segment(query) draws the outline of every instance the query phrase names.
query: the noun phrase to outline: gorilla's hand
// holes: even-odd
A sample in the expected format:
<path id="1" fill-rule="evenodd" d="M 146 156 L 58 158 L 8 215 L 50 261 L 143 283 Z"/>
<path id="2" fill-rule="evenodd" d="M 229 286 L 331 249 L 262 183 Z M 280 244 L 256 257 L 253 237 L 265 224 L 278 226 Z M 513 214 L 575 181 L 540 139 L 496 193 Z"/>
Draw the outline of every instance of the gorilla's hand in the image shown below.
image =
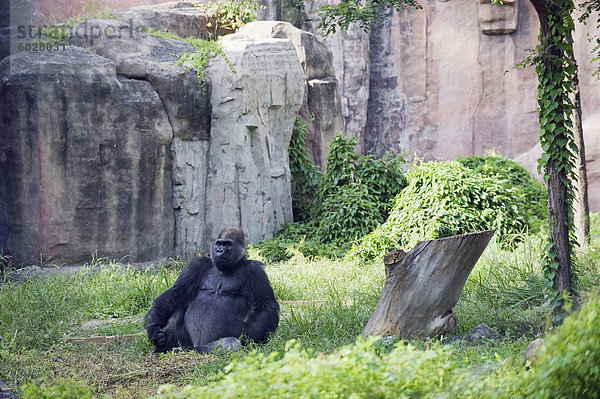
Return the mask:
<path id="1" fill-rule="evenodd" d="M 152 344 L 156 347 L 162 347 L 165 345 L 166 341 L 166 337 L 165 328 L 161 328 L 156 331 L 156 332 L 151 340 Z"/>

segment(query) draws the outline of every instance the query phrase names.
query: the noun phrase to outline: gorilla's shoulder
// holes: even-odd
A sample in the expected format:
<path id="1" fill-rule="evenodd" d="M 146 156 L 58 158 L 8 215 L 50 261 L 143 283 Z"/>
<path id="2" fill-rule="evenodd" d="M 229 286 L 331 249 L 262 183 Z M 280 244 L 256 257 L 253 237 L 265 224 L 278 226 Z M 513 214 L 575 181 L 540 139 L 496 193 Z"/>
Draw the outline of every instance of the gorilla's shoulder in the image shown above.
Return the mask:
<path id="1" fill-rule="evenodd" d="M 245 267 L 248 271 L 252 272 L 253 271 L 263 270 L 265 265 L 262 262 L 254 260 L 247 260 L 245 263 Z"/>
<path id="2" fill-rule="evenodd" d="M 208 264 L 209 268 L 212 264 L 211 258 L 207 257 L 197 257 L 193 259 L 189 263 L 188 267 L 192 267 L 196 268 L 201 267 L 206 267 Z"/>
<path id="3" fill-rule="evenodd" d="M 206 257 L 197 257 L 192 260 L 183 270 L 181 273 L 181 276 L 185 276 L 187 278 L 194 278 L 202 276 L 206 271 L 212 267 L 212 263 L 210 258 Z"/>

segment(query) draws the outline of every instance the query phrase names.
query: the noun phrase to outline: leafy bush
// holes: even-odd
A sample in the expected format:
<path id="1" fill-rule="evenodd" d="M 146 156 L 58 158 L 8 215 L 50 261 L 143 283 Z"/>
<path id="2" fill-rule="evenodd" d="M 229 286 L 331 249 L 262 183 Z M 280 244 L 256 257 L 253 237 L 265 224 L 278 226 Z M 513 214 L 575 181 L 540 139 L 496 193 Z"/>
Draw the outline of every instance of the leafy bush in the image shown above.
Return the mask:
<path id="1" fill-rule="evenodd" d="M 520 387 L 524 392 L 524 397 L 544 399 L 548 398 L 563 398 L 594 399 L 600 397 L 600 300 L 596 294 L 582 308 L 579 312 L 568 317 L 558 331 L 547 338 L 534 365 L 534 372 L 521 380 Z"/>
<path id="2" fill-rule="evenodd" d="M 250 253 L 257 251 L 257 258 L 264 262 L 268 262 L 272 263 L 286 261 L 290 259 L 298 252 L 303 256 L 312 259 L 319 257 L 324 257 L 332 259 L 342 257 L 349 248 L 350 244 L 332 243 L 322 243 L 316 233 L 316 229 L 312 223 L 293 222 L 295 223 L 286 223 L 278 232 L 274 238 L 264 241 L 259 244 L 249 248 Z"/>
<path id="3" fill-rule="evenodd" d="M 299 117 L 295 124 L 289 150 L 290 166 L 294 191 L 293 196 L 293 207 L 295 220 L 302 222 L 289 229 L 284 229 L 273 239 L 262 243 L 256 247 L 261 257 L 271 261 L 282 261 L 290 258 L 294 249 L 306 256 L 337 256 L 344 253 L 353 239 L 363 236 L 385 220 L 391 207 L 394 196 L 401 191 L 406 183 L 403 173 L 404 158 L 387 154 L 379 159 L 371 155 L 362 155 L 355 152 L 357 142 L 355 138 L 337 136 L 331 145 L 330 152 L 327 158 L 327 167 L 325 175 L 316 167 L 306 146 L 307 124 Z"/>
<path id="4" fill-rule="evenodd" d="M 327 169 L 321 189 L 318 195 L 320 208 L 316 208 L 321 216 L 320 229 L 325 235 L 320 235 L 324 240 L 339 239 L 352 240 L 362 236 L 361 232 L 371 229 L 383 222 L 391 208 L 392 200 L 405 186 L 406 182 L 402 168 L 404 164 L 404 158 L 387 153 L 379 159 L 372 155 L 362 155 L 355 152 L 358 139 L 341 136 L 336 136 L 331 146 L 327 161 Z"/>
<path id="5" fill-rule="evenodd" d="M 226 374 L 222 381 L 204 386 L 188 387 L 179 392 L 173 392 L 171 387 L 165 387 L 162 398 L 235 398 L 239 397 L 254 398 L 274 397 L 281 398 L 332 398 L 369 397 L 376 398 L 395 397 L 400 398 L 423 397 L 434 397 L 442 392 L 445 386 L 456 383 L 455 372 L 456 365 L 452 358 L 451 352 L 437 346 L 424 352 L 411 345 L 398 344 L 389 354 L 378 354 L 376 340 L 372 338 L 367 340 L 359 340 L 357 344 L 341 347 L 334 354 L 327 356 L 317 356 L 294 341 L 289 342 L 281 359 L 276 353 L 266 355 L 254 352 L 241 359 L 233 361 L 226 369 Z"/>
<path id="6" fill-rule="evenodd" d="M 415 163 L 406 175 L 408 186 L 396 197 L 394 206 L 386 222 L 363 238 L 348 253 L 349 258 L 368 259 L 382 258 L 387 252 L 396 247 L 407 249 L 412 248 L 418 241 L 489 229 L 496 229 L 498 235 L 503 235 L 522 232 L 527 229 L 527 204 L 522 198 L 522 190 L 512 186 L 503 180 L 478 173 L 455 161 L 439 162 Z"/>
<path id="7" fill-rule="evenodd" d="M 401 191 L 405 184 L 402 168 L 404 161 L 402 157 L 395 157 L 389 154 L 379 159 L 371 155 L 362 155 L 355 152 L 358 139 L 341 136 L 334 137 L 327 159 L 327 168 L 320 190 L 315 194 L 318 200 L 314 202 L 312 218 L 318 221 L 317 235 L 322 242 L 340 241 L 348 242 L 362 236 L 384 221 L 390 208 L 390 202 L 395 195 Z"/>
<path id="8" fill-rule="evenodd" d="M 547 225 L 547 191 L 545 187 L 531 176 L 526 169 L 514 161 L 508 158 L 491 151 L 488 155 L 482 156 L 471 156 L 458 159 L 460 163 L 476 172 L 502 183 L 508 188 L 514 188 L 518 191 L 515 200 L 519 202 L 518 207 L 520 211 L 524 213 L 523 219 L 526 221 L 529 231 L 534 232 L 539 231 L 541 227 Z"/>
<path id="9" fill-rule="evenodd" d="M 61 381 L 50 383 L 44 383 L 37 385 L 33 383 L 28 383 L 23 386 L 23 393 L 22 397 L 25 399 L 89 399 L 95 397 L 93 388 L 92 388 L 83 381 L 77 381 L 73 379 L 65 379 Z"/>
<path id="10" fill-rule="evenodd" d="M 308 127 L 306 123 L 303 119 L 298 117 L 295 122 L 289 148 L 289 157 L 290 169 L 292 177 L 293 193 L 293 210 L 294 220 L 298 222 L 310 220 L 312 209 L 311 201 L 318 191 L 323 183 L 323 174 L 318 168 L 312 160 L 310 153 L 306 145 L 308 131 Z"/>
<path id="11" fill-rule="evenodd" d="M 383 221 L 377 202 L 376 198 L 370 194 L 366 186 L 362 184 L 347 184 L 332 192 L 323 199 L 321 210 L 322 208 L 317 234 L 322 242 L 330 242 L 335 241 L 348 242 L 365 235 Z"/>

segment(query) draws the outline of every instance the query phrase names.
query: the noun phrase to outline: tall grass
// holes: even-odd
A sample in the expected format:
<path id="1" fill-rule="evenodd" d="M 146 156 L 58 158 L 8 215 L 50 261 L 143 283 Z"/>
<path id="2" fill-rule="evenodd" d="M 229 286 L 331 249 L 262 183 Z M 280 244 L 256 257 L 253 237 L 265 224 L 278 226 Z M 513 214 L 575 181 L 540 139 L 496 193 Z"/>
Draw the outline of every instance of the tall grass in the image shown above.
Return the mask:
<path id="1" fill-rule="evenodd" d="M 101 259 L 83 267 L 80 272 L 70 275 L 47 276 L 41 273 L 32 274 L 26 281 L 4 281 L 0 286 L 0 305 L 1 335 L 0 348 L 14 350 L 18 348 L 45 349 L 62 340 L 66 332 L 86 320 L 95 319 L 118 318 L 141 315 L 148 309 L 153 299 L 172 284 L 178 271 L 161 264 L 157 271 L 143 272 L 134 268 L 127 268 L 117 263 L 107 262 Z"/>

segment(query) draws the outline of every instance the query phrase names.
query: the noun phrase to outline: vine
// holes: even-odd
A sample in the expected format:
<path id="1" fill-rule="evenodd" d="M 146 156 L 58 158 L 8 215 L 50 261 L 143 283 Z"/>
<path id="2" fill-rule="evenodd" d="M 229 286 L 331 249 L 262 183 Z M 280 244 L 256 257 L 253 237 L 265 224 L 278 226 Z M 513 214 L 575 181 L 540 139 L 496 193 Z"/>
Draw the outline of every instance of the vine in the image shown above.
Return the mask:
<path id="1" fill-rule="evenodd" d="M 544 172 L 544 179 L 549 189 L 549 219 L 551 240 L 546 246 L 542 265 L 548 281 L 547 300 L 557 311 L 565 293 L 575 293 L 571 272 L 573 250 L 577 244 L 575 238 L 572 206 L 575 196 L 573 183 L 576 179 L 574 167 L 575 155 L 578 149 L 574 139 L 573 125 L 571 121 L 574 106 L 569 98 L 576 75 L 573 54 L 573 43 L 572 34 L 574 23 L 571 14 L 574 8 L 573 0 L 563 0 L 552 2 L 538 0 L 532 2 L 537 11 L 541 24 L 540 43 L 528 61 L 535 65 L 538 78 L 538 109 L 540 128 L 540 141 L 543 151 L 537 169 Z"/>

